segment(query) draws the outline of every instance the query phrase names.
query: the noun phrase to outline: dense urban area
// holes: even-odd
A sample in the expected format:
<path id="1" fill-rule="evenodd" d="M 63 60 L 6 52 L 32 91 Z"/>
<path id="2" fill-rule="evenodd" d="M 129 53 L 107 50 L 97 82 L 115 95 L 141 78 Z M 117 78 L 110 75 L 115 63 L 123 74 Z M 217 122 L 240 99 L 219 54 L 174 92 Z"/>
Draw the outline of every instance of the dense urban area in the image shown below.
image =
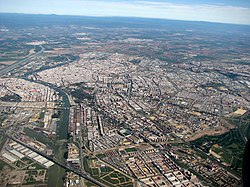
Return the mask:
<path id="1" fill-rule="evenodd" d="M 250 26 L 197 22 L 191 22 L 136 18 L 104 18 L 48 15 L 0 14 L 0 135 L 0 186 L 79 187 L 87 186 L 124 187 L 157 186 L 162 187 L 171 186 L 175 187 L 206 186 L 237 186 L 241 185 L 242 162 L 245 145 L 250 136 Z"/>

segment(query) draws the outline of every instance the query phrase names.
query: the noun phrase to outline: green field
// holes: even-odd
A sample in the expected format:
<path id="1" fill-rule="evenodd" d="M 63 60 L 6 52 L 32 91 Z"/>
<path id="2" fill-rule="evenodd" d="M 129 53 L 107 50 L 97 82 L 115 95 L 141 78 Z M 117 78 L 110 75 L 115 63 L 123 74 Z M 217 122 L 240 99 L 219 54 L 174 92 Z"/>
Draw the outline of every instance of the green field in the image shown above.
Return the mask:
<path id="1" fill-rule="evenodd" d="M 107 185 L 112 187 L 113 186 L 128 187 L 133 186 L 132 180 L 129 178 L 120 173 L 121 172 L 116 171 L 110 167 L 105 164 L 104 165 L 106 166 L 100 166 L 98 159 L 92 158 L 85 158 L 84 161 L 84 167 L 86 172 L 90 173 L 92 177 Z"/>
<path id="2" fill-rule="evenodd" d="M 238 127 L 244 141 L 246 142 L 246 139 L 250 139 L 250 114 L 248 113 L 244 114 L 246 115 L 240 116 L 235 116 L 231 118 L 228 119 L 229 122 L 233 124 L 237 127 Z"/>
<path id="3" fill-rule="evenodd" d="M 241 124 L 240 129 L 244 136 L 248 139 L 250 139 L 250 121 L 245 121 Z"/>
<path id="4" fill-rule="evenodd" d="M 221 160 L 229 164 L 236 170 L 240 172 L 241 172 L 242 166 L 242 162 L 244 151 L 245 145 L 237 129 L 234 129 L 224 134 L 216 136 L 205 136 L 199 139 L 192 142 L 191 143 L 199 147 L 203 150 L 207 152 L 211 149 L 222 157 Z M 215 146 L 212 145 L 219 144 L 219 147 Z"/>
<path id="5" fill-rule="evenodd" d="M 125 150 L 127 153 L 132 152 L 136 152 L 138 150 L 134 147 L 130 148 L 126 148 Z"/>
<path id="6" fill-rule="evenodd" d="M 99 154 L 95 156 L 101 159 L 107 156 L 104 154 Z"/>

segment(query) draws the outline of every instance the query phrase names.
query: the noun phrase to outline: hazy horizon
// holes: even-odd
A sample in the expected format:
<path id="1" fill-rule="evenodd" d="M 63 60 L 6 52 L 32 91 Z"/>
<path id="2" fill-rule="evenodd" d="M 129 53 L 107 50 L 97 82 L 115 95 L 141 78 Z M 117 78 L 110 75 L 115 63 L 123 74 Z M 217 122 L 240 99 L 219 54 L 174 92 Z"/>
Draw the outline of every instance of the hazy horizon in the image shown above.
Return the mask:
<path id="1" fill-rule="evenodd" d="M 171 0 L 168 1 L 156 0 L 133 1 L 129 0 L 125 1 L 121 0 L 114 0 L 110 1 L 98 0 L 91 1 L 87 0 L 62 0 L 60 1 L 56 0 L 52 2 L 46 0 L 40 1 L 22 0 L 24 1 L 12 0 L 0 2 L 0 13 L 13 13 L 36 14 L 51 14 L 62 15 L 83 16 L 106 17 L 128 17 L 149 18 L 153 18 L 173 20 L 196 21 L 200 21 L 220 23 L 238 24 L 245 25 L 250 25 L 250 2 L 246 2 L 242 0 L 238 1 L 227 0 L 211 1 L 206 0 L 202 2 L 195 0 L 190 1 L 184 0 L 173 1 Z"/>

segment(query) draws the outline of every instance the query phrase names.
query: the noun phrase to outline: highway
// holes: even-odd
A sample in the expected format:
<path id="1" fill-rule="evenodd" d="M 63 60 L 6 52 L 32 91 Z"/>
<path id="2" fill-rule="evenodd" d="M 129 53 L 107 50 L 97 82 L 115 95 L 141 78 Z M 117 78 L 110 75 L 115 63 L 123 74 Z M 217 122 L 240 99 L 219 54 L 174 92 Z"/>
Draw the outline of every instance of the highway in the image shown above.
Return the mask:
<path id="1" fill-rule="evenodd" d="M 31 147 L 17 139 L 13 135 L 9 135 L 12 133 L 7 133 L 8 137 L 13 140 L 30 149 L 40 155 L 46 158 L 59 166 L 80 176 L 98 186 L 103 187 L 107 187 L 107 186 L 98 181 L 93 178 L 87 173 L 84 171 L 83 166 L 83 161 L 82 159 L 83 155 L 81 154 L 81 168 L 83 169 L 79 170 L 78 168 L 75 168 L 64 163 L 55 159 L 55 158 L 50 157 L 45 154 L 40 152 L 32 147 Z M 59 92 L 60 94 L 65 96 L 65 98 L 64 103 L 65 101 L 64 108 L 65 110 L 69 110 L 71 104 L 72 105 L 74 106 L 75 104 L 70 96 L 66 92 L 59 88 L 49 83 L 41 81 L 34 81 L 34 80 L 31 82 L 35 82 L 50 87 L 55 90 Z M 79 142 L 81 143 L 80 146 L 82 148 L 82 140 Z M 30 81 L 32 81 L 26 78 L 25 78 L 26 80 Z M 80 153 L 82 153 L 82 149 L 81 151 Z M 68 129 L 68 126 L 67 127 Z"/>
<path id="2" fill-rule="evenodd" d="M 29 58 L 30 59 L 39 55 L 43 53 L 45 49 L 44 47 L 40 45 L 39 47 L 41 47 L 41 50 L 36 53 L 26 56 L 25 58 L 19 61 L 15 62 L 15 63 L 8 66 L 7 67 L 0 70 L 0 77 L 2 77 L 6 74 L 17 68 L 19 68 L 23 66 L 29 62 Z"/>
<path id="3" fill-rule="evenodd" d="M 101 183 L 90 176 L 90 175 L 83 171 L 79 171 L 79 169 L 75 168 L 55 159 L 55 158 L 50 157 L 45 154 L 40 152 L 32 147 L 26 144 L 12 136 L 8 134 L 7 133 L 8 138 L 12 139 L 13 141 L 17 142 L 27 148 L 33 151 L 42 156 L 51 161 L 55 164 L 65 169 L 74 173 L 95 184 L 101 187 L 107 187 L 107 186 Z"/>

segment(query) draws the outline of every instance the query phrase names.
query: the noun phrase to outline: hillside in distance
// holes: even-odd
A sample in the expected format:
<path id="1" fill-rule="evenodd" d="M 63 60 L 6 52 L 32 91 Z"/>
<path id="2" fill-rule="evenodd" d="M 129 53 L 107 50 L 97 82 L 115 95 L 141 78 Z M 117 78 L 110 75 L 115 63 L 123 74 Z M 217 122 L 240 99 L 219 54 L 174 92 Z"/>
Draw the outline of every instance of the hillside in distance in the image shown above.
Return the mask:
<path id="1" fill-rule="evenodd" d="M 80 16 L 58 15 L 53 14 L 49 15 L 39 14 L 26 14 L 4 13 L 0 13 L 0 22 L 2 26 L 17 27 L 37 26 L 64 25 L 82 25 L 92 27 L 90 26 L 107 27 L 111 27 L 118 28 L 116 27 L 143 28 L 154 28 L 174 30 L 189 29 L 202 30 L 208 32 L 224 31 L 226 33 L 230 33 L 238 31 L 243 31 L 250 32 L 250 25 L 243 25 L 227 24 L 207 22 L 195 21 L 187 21 L 173 20 L 161 19 L 147 18 L 125 17 L 98 17 Z"/>

